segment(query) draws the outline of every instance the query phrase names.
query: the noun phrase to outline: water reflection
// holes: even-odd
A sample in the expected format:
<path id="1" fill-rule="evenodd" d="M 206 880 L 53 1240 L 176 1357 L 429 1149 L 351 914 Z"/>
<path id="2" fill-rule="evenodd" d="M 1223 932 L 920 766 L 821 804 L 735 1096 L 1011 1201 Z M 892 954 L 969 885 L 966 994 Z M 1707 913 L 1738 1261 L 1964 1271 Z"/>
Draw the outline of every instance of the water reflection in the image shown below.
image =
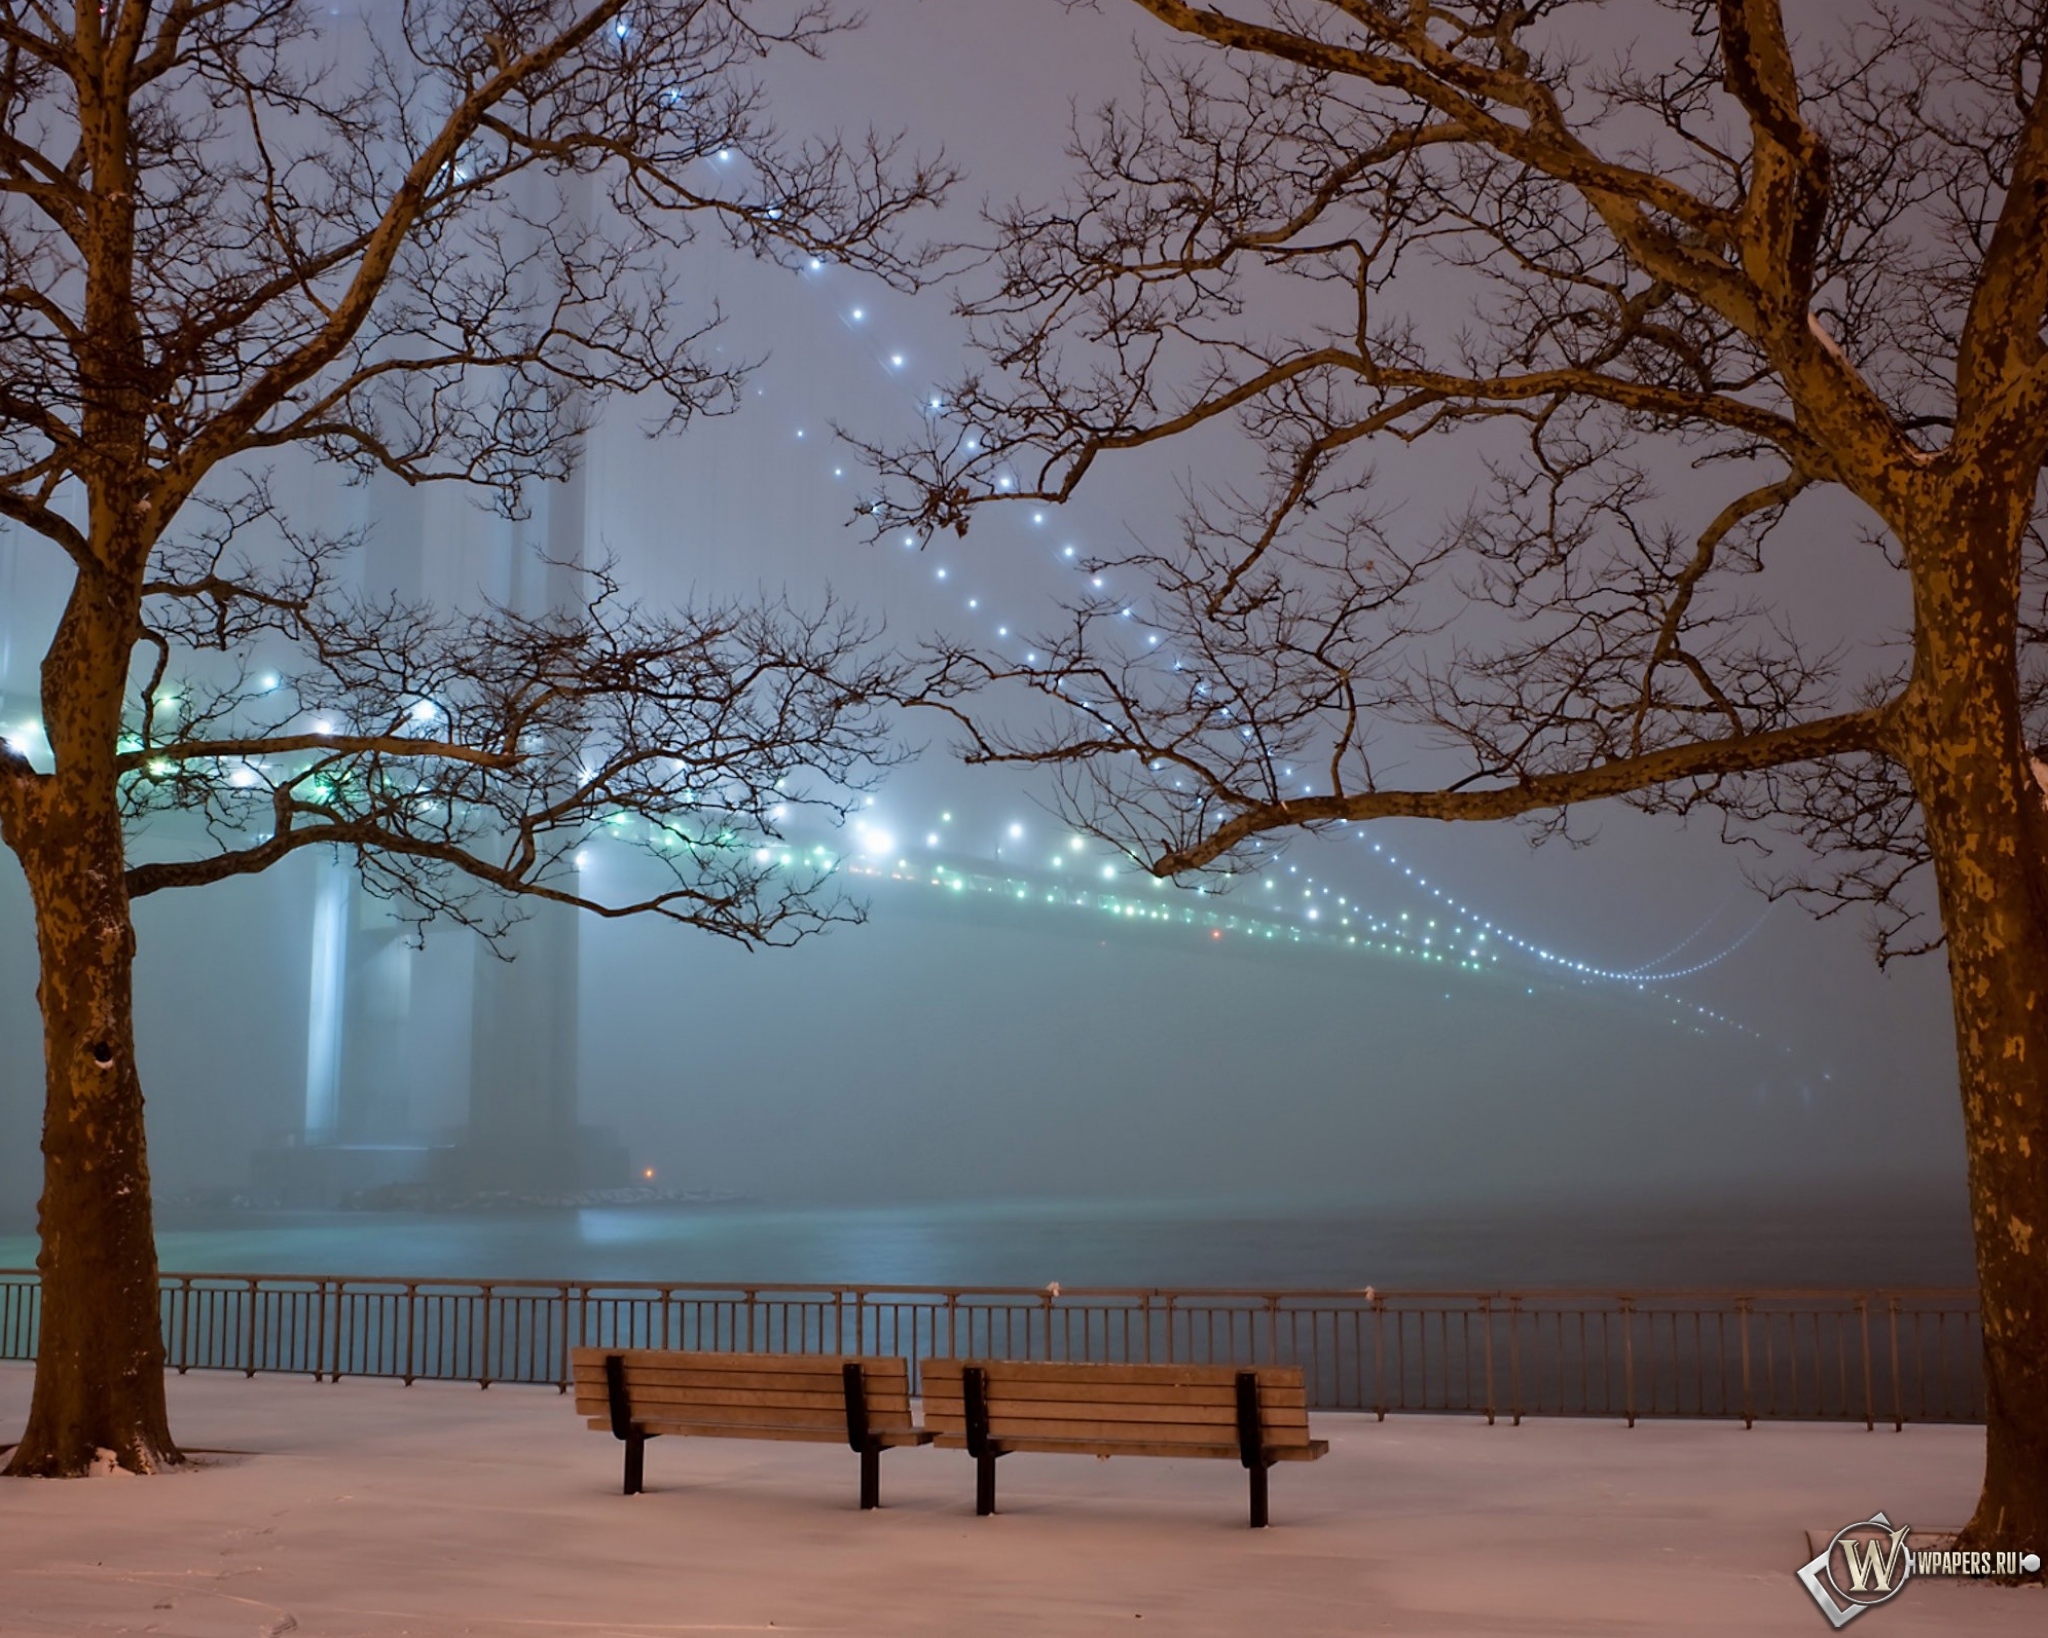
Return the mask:
<path id="1" fill-rule="evenodd" d="M 1916 1193 L 1869 1189 L 1798 1201 L 1737 1201 L 1445 1211 L 1289 1206 L 1286 1202 L 1088 1201 L 954 1202 L 911 1206 L 796 1209 L 746 1206 L 423 1215 L 348 1212 L 258 1213 L 166 1220 L 158 1236 L 164 1268 L 179 1271 L 659 1281 L 726 1284 L 823 1283 L 1041 1287 L 1055 1279 L 1064 1286 L 1444 1289 L 1664 1286 L 1810 1287 L 1968 1285 L 1973 1279 L 1962 1190 Z M 32 1267 L 34 1239 L 0 1234 L 0 1268 Z"/>

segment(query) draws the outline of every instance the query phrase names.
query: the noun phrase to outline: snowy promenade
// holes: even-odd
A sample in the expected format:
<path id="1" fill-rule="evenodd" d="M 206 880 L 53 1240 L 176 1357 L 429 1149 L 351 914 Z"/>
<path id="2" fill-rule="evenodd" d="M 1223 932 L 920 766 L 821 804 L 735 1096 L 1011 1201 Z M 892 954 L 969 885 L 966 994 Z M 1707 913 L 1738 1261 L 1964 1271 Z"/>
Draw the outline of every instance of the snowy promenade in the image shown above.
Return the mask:
<path id="1" fill-rule="evenodd" d="M 1974 1428 L 1914 1427 L 1902 1435 L 1843 1427 L 1557 1421 L 1494 1429 L 1469 1419 L 1314 1417 L 1333 1449 L 1322 1462 L 1274 1470 L 1272 1530 L 1244 1529 L 1244 1475 L 1234 1464 L 1016 1456 L 1003 1460 L 1000 1516 L 974 1519 L 972 1464 L 959 1452 L 895 1451 L 882 1459 L 883 1511 L 855 1510 L 856 1459 L 838 1446 L 661 1439 L 648 1448 L 648 1495 L 619 1496 L 619 1450 L 548 1390 L 197 1376 L 173 1381 L 174 1424 L 186 1445 L 228 1451 L 203 1470 L 150 1481 L 0 1482 L 0 1636 L 117 1634 L 542 1638 L 762 1632 L 963 1638 L 1144 1633 L 1298 1638 L 1318 1634 L 1827 1636 L 1829 1627 L 1794 1579 L 1808 1529 L 1825 1534 L 1878 1508 L 1916 1527 L 1954 1526 L 1972 1501 L 1982 1437 Z M 2048 1632 L 2048 1593 L 1920 1581 L 1853 1624 L 1857 1638 Z M 0 1366 L 0 1441 L 19 1430 L 31 1382 L 26 1366 Z"/>

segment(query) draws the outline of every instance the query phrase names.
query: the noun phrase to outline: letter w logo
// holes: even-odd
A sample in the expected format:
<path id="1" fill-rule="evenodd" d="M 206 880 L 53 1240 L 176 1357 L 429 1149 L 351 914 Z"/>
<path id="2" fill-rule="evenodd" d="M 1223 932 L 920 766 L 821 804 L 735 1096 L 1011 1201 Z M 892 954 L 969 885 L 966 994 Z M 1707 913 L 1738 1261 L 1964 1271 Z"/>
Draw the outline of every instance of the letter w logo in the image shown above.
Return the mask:
<path id="1" fill-rule="evenodd" d="M 1893 1529 L 1887 1539 L 1863 1539 L 1845 1538 L 1839 1543 L 1850 1581 L 1849 1591 L 1853 1593 L 1890 1593 L 1893 1589 L 1893 1579 L 1906 1557 L 1905 1540 L 1908 1530 L 1902 1527 Z"/>

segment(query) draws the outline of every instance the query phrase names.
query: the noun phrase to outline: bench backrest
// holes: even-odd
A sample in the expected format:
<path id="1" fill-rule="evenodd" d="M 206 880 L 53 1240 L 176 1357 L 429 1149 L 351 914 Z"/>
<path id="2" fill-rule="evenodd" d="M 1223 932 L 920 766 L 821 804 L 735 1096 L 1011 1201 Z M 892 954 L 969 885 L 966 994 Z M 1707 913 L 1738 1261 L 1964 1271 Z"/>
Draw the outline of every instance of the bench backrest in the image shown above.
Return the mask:
<path id="1" fill-rule="evenodd" d="M 1157 1365 L 933 1359 L 921 1364 L 926 1425 L 942 1447 L 971 1447 L 963 1368 L 981 1370 L 989 1439 L 1026 1448 L 1087 1451 L 1116 1446 L 1156 1454 L 1239 1455 L 1239 1375 L 1255 1369 L 1259 1443 L 1268 1451 L 1311 1446 L 1302 1371 L 1299 1366 Z"/>
<path id="2" fill-rule="evenodd" d="M 577 1411 L 597 1424 L 611 1414 L 606 1360 L 618 1358 L 631 1420 L 649 1432 L 721 1428 L 786 1430 L 791 1436 L 846 1440 L 849 1430 L 845 1366 L 859 1366 L 868 1431 L 878 1436 L 912 1431 L 907 1362 L 899 1356 L 752 1354 L 667 1350 L 576 1348 L 571 1357 Z"/>

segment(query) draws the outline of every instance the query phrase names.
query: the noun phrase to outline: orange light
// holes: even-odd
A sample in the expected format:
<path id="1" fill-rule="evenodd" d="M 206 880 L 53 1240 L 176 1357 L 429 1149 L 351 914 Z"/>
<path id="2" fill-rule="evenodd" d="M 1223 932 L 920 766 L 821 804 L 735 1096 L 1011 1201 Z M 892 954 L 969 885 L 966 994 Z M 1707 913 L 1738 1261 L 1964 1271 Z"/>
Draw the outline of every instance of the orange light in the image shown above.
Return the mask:
<path id="1" fill-rule="evenodd" d="M 650 1167 L 645 1169 L 643 1174 L 644 1178 L 651 1180 L 656 1176 L 655 1169 Z"/>

